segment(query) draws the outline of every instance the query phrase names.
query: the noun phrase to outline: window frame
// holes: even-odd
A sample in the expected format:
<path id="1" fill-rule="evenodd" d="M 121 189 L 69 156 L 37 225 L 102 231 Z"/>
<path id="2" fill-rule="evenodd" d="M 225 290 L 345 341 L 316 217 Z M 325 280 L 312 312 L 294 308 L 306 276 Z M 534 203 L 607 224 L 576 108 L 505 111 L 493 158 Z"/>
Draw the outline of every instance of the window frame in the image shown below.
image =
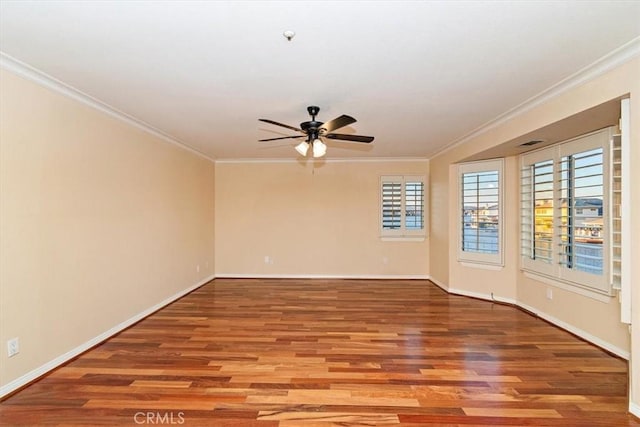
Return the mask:
<path id="1" fill-rule="evenodd" d="M 612 296 L 612 287 L 610 278 L 611 258 L 610 254 L 611 242 L 608 226 L 611 217 L 610 206 L 610 187 L 611 183 L 610 168 L 610 148 L 613 135 L 613 126 L 563 141 L 544 148 L 521 154 L 520 159 L 520 209 L 521 213 L 520 228 L 520 268 L 526 273 L 539 275 L 558 283 L 608 296 Z M 561 164 L 564 157 L 586 152 L 602 148 L 602 219 L 607 228 L 602 230 L 602 274 L 593 274 L 572 268 L 563 267 L 560 262 L 561 258 L 562 208 L 562 171 Z M 532 182 L 527 183 L 524 175 L 530 166 L 543 161 L 553 161 L 553 212 L 551 254 L 551 263 L 546 263 L 531 257 L 531 248 L 527 249 L 526 242 L 535 231 L 534 221 L 536 212 L 529 205 L 529 214 L 525 213 L 526 204 L 534 200 L 525 201 L 524 188 Z"/>
<path id="2" fill-rule="evenodd" d="M 427 181 L 425 175 L 381 175 L 379 183 L 379 227 L 380 237 L 384 240 L 416 240 L 423 241 L 427 234 Z M 401 183 L 401 224 L 399 228 L 395 229 L 384 228 L 383 220 L 384 218 L 384 202 L 383 187 L 385 183 Z M 413 183 L 419 181 L 422 185 L 423 200 L 422 201 L 422 213 L 423 221 L 421 229 L 407 229 L 406 225 L 407 221 L 407 210 L 406 187 L 408 183 Z"/>
<path id="3" fill-rule="evenodd" d="M 501 267 L 504 266 L 504 186 L 504 158 L 470 162 L 458 164 L 457 177 L 457 204 L 458 208 L 457 217 L 457 261 L 461 263 L 467 263 Z M 498 176 L 498 252 L 494 254 L 469 251 L 463 250 L 464 209 L 463 176 L 466 174 L 488 172 L 497 170 Z"/>

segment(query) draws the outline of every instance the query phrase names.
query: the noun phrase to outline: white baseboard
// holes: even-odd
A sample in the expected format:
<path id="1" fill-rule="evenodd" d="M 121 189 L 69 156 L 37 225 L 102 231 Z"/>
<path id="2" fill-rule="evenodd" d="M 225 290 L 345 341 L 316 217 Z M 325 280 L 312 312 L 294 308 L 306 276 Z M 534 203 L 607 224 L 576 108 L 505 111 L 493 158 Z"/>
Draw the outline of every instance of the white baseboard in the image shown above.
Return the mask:
<path id="1" fill-rule="evenodd" d="M 518 306 L 519 305 L 517 301 L 513 299 L 507 298 L 498 297 L 492 294 L 478 293 L 460 289 L 454 288 L 449 288 L 448 292 L 452 294 L 471 297 L 488 301 L 493 302 L 504 303 Z"/>
<path id="2" fill-rule="evenodd" d="M 384 279 L 409 280 L 425 280 L 429 279 L 429 275 L 335 275 L 293 274 L 249 274 L 227 273 L 216 273 L 215 277 L 220 279 L 223 278 L 234 278 L 257 279 L 352 279 L 356 280 L 361 279 L 369 280 Z"/>
<path id="3" fill-rule="evenodd" d="M 447 292 L 453 294 L 477 298 L 485 300 L 511 304 L 521 308 L 583 339 L 610 352 L 623 359 L 629 360 L 630 353 L 585 331 L 537 309 L 514 299 L 498 297 L 490 294 L 478 293 L 456 288 L 449 287 L 438 281 L 433 278 L 428 279 Z M 640 407 L 636 405 L 636 409 L 640 409 Z"/>
<path id="4" fill-rule="evenodd" d="M 430 276 L 428 279 L 429 280 L 436 285 L 446 292 L 449 292 L 449 287 L 445 284 L 434 278 Z"/>
<path id="5" fill-rule="evenodd" d="M 640 418 L 640 405 L 637 404 L 630 401 L 629 404 L 629 412 L 639 418 Z"/>
<path id="6" fill-rule="evenodd" d="M 522 303 L 517 303 L 518 306 L 555 325 L 570 332 L 575 335 L 604 349 L 626 360 L 629 360 L 630 353 L 587 332 L 546 313 L 535 308 Z"/>
<path id="7" fill-rule="evenodd" d="M 98 344 L 123 330 L 148 316 L 156 311 L 189 293 L 215 278 L 215 275 L 211 275 L 192 286 L 169 297 L 157 304 L 130 318 L 97 336 L 71 350 L 55 358 L 35 369 L 8 383 L 0 388 L 0 398 L 20 388 L 86 351 Z"/>

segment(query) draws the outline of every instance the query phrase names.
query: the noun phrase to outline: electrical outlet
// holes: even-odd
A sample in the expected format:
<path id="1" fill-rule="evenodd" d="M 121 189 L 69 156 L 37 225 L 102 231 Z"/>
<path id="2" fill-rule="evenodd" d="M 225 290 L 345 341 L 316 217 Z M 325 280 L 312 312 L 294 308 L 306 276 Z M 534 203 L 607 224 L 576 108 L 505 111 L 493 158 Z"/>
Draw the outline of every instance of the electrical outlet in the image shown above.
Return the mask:
<path id="1" fill-rule="evenodd" d="M 199 263 L 196 267 L 196 272 L 200 272 L 200 266 Z"/>
<path id="2" fill-rule="evenodd" d="M 551 288 L 547 288 L 546 293 L 546 295 L 547 299 L 552 300 L 553 298 L 553 290 Z"/>
<path id="3" fill-rule="evenodd" d="M 270 258 L 268 255 L 264 257 L 264 262 L 265 264 L 269 264 L 270 262 Z"/>
<path id="4" fill-rule="evenodd" d="M 17 337 L 7 341 L 7 347 L 8 357 L 12 357 L 19 353 L 19 340 Z"/>

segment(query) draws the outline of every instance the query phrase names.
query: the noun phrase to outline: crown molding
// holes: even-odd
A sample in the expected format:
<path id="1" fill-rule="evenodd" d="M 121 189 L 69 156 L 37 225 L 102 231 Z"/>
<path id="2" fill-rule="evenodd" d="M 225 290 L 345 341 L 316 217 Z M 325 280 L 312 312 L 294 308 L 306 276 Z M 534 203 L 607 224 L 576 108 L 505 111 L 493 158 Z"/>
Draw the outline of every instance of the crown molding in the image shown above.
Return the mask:
<path id="1" fill-rule="evenodd" d="M 312 158 L 308 159 L 298 158 L 242 158 L 216 159 L 214 163 L 229 164 L 256 163 L 297 163 L 305 165 L 314 163 L 316 162 L 320 164 L 329 163 L 370 163 L 393 162 L 421 162 L 428 163 L 430 159 L 423 157 L 391 157 L 387 158 L 383 157 L 373 157 L 369 158 L 357 157 L 352 158 L 336 158 L 322 159 L 317 161 Z"/>
<path id="2" fill-rule="evenodd" d="M 573 74 L 509 110 L 459 138 L 452 141 L 440 149 L 430 154 L 428 158 L 433 158 L 444 153 L 473 139 L 546 102 L 576 87 L 586 83 L 622 65 L 640 55 L 640 37 L 636 37 L 623 45 Z"/>
<path id="3" fill-rule="evenodd" d="M 55 78 L 39 70 L 0 51 L 0 67 L 37 84 L 90 107 L 161 139 L 166 142 L 170 143 L 177 146 L 198 156 L 214 162 L 215 159 L 189 146 L 170 135 L 151 125 L 111 106 Z"/>

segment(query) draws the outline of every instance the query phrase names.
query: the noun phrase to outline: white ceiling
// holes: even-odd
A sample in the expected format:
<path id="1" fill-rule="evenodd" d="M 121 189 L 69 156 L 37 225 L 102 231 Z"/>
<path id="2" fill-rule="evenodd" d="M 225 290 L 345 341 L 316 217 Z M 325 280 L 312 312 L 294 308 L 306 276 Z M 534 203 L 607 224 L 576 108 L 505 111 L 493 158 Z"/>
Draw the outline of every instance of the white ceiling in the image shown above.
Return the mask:
<path id="1" fill-rule="evenodd" d="M 329 141 L 328 157 L 427 157 L 587 66 L 640 35 L 640 1 L 520 1 L 516 2 L 446 1 L 322 1 L 200 2 L 182 1 L 0 1 L 0 51 L 166 133 L 191 148 L 215 158 L 290 158 L 297 155 L 286 142 L 258 144 L 257 139 L 291 135 L 287 130 L 257 121 L 266 118 L 296 126 L 309 119 L 305 107 L 317 104 L 321 109 L 318 119 L 325 122 L 341 114 L 353 115 L 359 122 L 337 132 L 376 136 L 373 145 Z M 281 35 L 287 29 L 297 32 L 291 42 Z"/>

